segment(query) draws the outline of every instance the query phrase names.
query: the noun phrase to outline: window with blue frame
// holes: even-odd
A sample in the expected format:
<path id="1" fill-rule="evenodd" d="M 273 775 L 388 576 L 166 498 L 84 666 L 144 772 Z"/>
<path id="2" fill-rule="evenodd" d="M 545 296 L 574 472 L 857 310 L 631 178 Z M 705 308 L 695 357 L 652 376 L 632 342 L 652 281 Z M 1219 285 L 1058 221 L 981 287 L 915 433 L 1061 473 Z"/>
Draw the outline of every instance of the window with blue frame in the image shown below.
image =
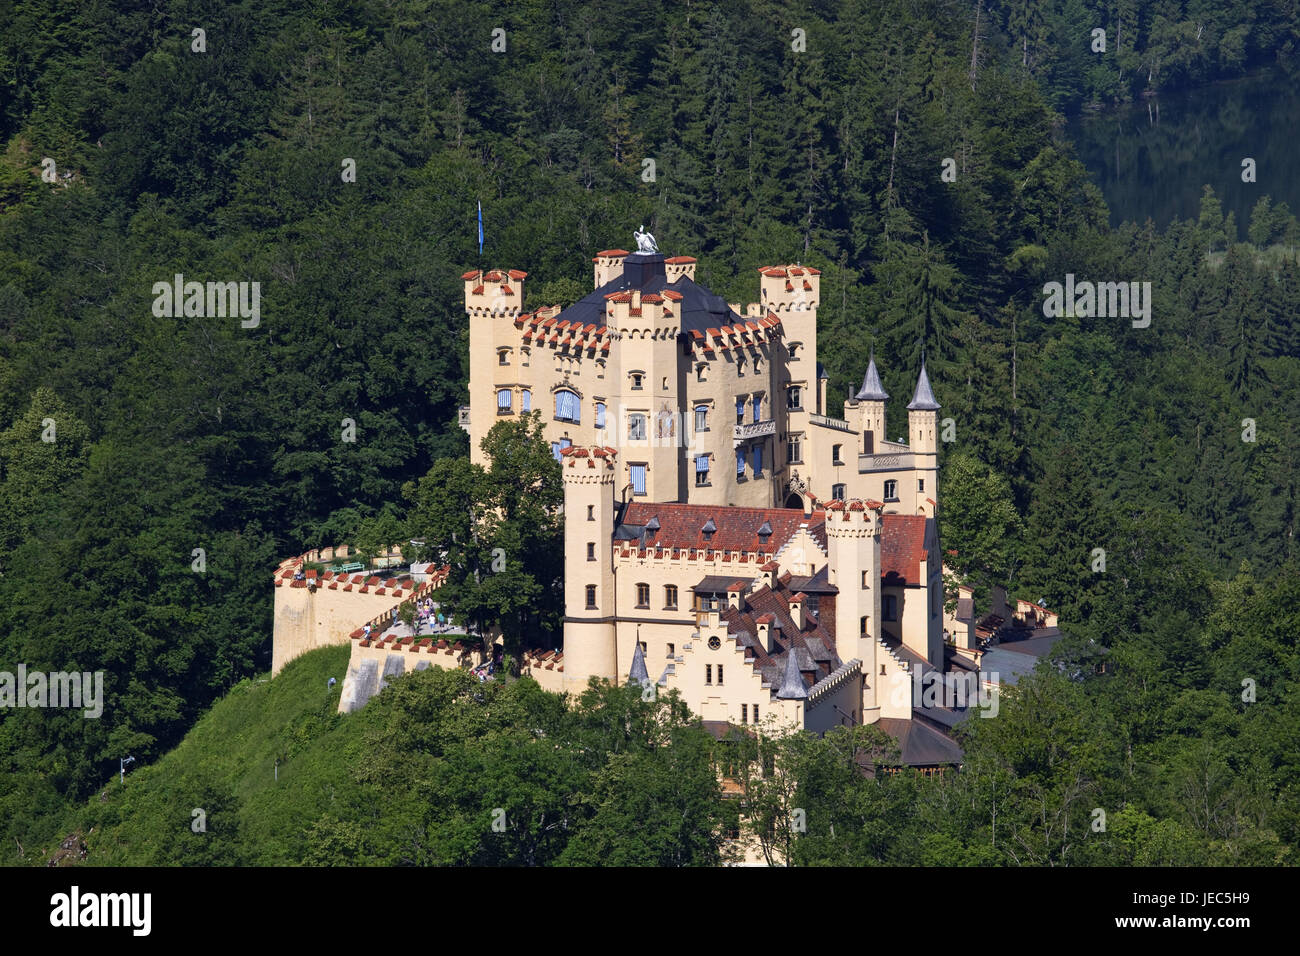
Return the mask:
<path id="1" fill-rule="evenodd" d="M 758 423 L 761 419 L 762 401 L 761 396 L 754 396 L 752 400 L 752 419 L 754 423 Z"/>
<path id="2" fill-rule="evenodd" d="M 555 419 L 576 424 L 580 423 L 580 400 L 575 393 L 568 391 L 556 391 L 555 396 Z"/>
<path id="3" fill-rule="evenodd" d="M 500 389 L 497 391 L 498 403 L 498 414 L 507 414 L 511 412 L 512 408 L 512 391 L 509 389 Z"/>
<path id="4" fill-rule="evenodd" d="M 523 389 L 521 393 L 521 410 L 524 412 L 531 412 L 531 390 L 527 389 Z"/>
<path id="5" fill-rule="evenodd" d="M 605 404 L 598 401 L 595 405 L 595 427 L 602 430 L 605 426 L 605 418 L 606 408 Z"/>
<path id="6" fill-rule="evenodd" d="M 551 449 L 553 457 L 558 461 L 562 460 L 562 450 L 572 446 L 572 440 L 567 438 L 563 438 L 556 442 L 551 442 Z"/>
<path id="7" fill-rule="evenodd" d="M 737 477 L 740 478 L 744 476 L 745 470 L 745 465 L 744 452 L 743 448 L 737 448 Z"/>
<path id="8" fill-rule="evenodd" d="M 745 400 L 743 397 L 738 397 L 736 401 L 736 424 L 744 424 Z"/>
<path id="9" fill-rule="evenodd" d="M 633 464 L 630 466 L 631 476 L 631 482 L 634 494 L 643 495 L 646 493 L 646 472 L 647 466 L 644 464 Z"/>
<path id="10" fill-rule="evenodd" d="M 709 455 L 700 455 L 695 458 L 696 479 L 694 484 L 698 485 L 704 485 L 708 484 L 709 468 Z"/>
<path id="11" fill-rule="evenodd" d="M 762 446 L 758 445 L 753 448 L 752 453 L 752 471 L 756 476 L 762 473 Z"/>

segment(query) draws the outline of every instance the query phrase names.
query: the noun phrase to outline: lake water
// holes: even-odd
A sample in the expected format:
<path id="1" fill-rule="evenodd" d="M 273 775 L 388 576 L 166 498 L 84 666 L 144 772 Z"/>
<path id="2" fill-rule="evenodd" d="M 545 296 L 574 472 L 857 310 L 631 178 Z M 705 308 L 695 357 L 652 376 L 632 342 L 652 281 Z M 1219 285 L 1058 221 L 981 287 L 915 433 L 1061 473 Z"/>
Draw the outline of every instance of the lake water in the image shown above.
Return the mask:
<path id="1" fill-rule="evenodd" d="M 1071 118 L 1066 128 L 1079 156 L 1106 197 L 1113 226 L 1128 220 L 1142 223 L 1149 217 L 1162 229 L 1173 219 L 1197 219 L 1203 186 L 1211 185 L 1222 203 L 1224 214 L 1235 211 L 1240 239 L 1244 239 L 1252 207 L 1266 193 L 1276 203 L 1285 202 L 1294 214 L 1300 215 L 1300 87 L 1280 73 L 1270 72 L 1156 97 Z M 1248 156 L 1256 161 L 1256 183 L 1242 182 L 1242 160 Z"/>

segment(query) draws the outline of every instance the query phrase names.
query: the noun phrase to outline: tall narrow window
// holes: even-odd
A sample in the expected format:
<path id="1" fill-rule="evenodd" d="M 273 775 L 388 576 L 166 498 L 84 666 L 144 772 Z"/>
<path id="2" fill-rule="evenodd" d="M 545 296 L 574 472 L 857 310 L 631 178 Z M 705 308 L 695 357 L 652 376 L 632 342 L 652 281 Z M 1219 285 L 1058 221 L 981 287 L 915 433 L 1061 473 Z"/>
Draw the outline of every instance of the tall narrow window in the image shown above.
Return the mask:
<path id="1" fill-rule="evenodd" d="M 719 664 L 717 667 L 717 684 L 722 686 L 723 682 L 723 665 Z"/>
<path id="2" fill-rule="evenodd" d="M 788 462 L 794 464 L 802 463 L 801 450 L 801 440 L 802 436 L 797 434 L 791 434 L 788 438 Z"/>
<path id="3" fill-rule="evenodd" d="M 589 542 L 587 545 L 587 561 L 596 561 L 595 546 L 595 542 Z"/>
<path id="4" fill-rule="evenodd" d="M 802 409 L 801 402 L 801 386 L 792 386 L 787 390 L 788 403 L 788 408 L 797 411 Z"/>
<path id="5" fill-rule="evenodd" d="M 882 598 L 882 615 L 884 620 L 894 622 L 897 620 L 897 600 L 895 595 L 884 595 Z"/>
<path id="6" fill-rule="evenodd" d="M 674 585 L 665 585 L 665 609 L 676 609 L 678 605 L 678 588 Z"/>
<path id="7" fill-rule="evenodd" d="M 762 471 L 762 466 L 763 454 L 761 445 L 754 445 L 752 452 L 752 471 L 755 476 L 761 475 Z"/>
<path id="8" fill-rule="evenodd" d="M 712 680 L 712 664 L 706 664 L 706 685 L 711 685 L 713 681 Z"/>
<path id="9" fill-rule="evenodd" d="M 641 495 L 646 494 L 646 469 L 648 467 L 644 464 L 632 464 L 630 470 L 632 487 L 634 494 Z"/>
<path id="10" fill-rule="evenodd" d="M 694 410 L 695 416 L 695 430 L 699 432 L 708 431 L 708 418 L 707 420 L 708 408 L 706 405 L 697 405 Z"/>
<path id="11" fill-rule="evenodd" d="M 759 705 L 754 703 L 753 708 L 753 722 L 757 724 L 760 720 L 759 713 Z"/>
<path id="12" fill-rule="evenodd" d="M 521 410 L 524 412 L 531 412 L 531 389 L 523 389 L 521 392 Z"/>
<path id="13" fill-rule="evenodd" d="M 752 421 L 757 424 L 761 419 L 762 401 L 762 397 L 755 395 L 752 400 Z"/>
<path id="14" fill-rule="evenodd" d="M 833 445 L 833 464 L 838 465 L 843 464 L 842 451 L 843 446 L 840 444 Z"/>
<path id="15" fill-rule="evenodd" d="M 695 484 L 700 487 L 709 483 L 709 455 L 700 455 L 695 457 L 695 463 L 696 475 Z"/>
<path id="16" fill-rule="evenodd" d="M 884 481 L 884 497 L 886 501 L 894 501 L 898 500 L 897 495 L 897 480 L 891 480 Z"/>
<path id="17" fill-rule="evenodd" d="M 587 505 L 587 520 L 591 521 L 595 521 L 594 509 L 594 505 Z"/>
<path id="18" fill-rule="evenodd" d="M 742 397 L 738 397 L 736 401 L 736 424 L 740 425 L 744 423 L 745 404 L 745 399 Z"/>
<path id="19" fill-rule="evenodd" d="M 570 391 L 563 390 L 555 392 L 555 419 L 575 423 L 580 423 L 580 401 L 577 395 Z"/>
<path id="20" fill-rule="evenodd" d="M 745 471 L 744 449 L 741 447 L 736 449 L 737 459 L 737 478 L 743 478 Z"/>
<path id="21" fill-rule="evenodd" d="M 629 440 L 644 440 L 646 437 L 646 416 L 643 414 L 630 414 L 628 421 L 628 436 Z"/>
<path id="22" fill-rule="evenodd" d="M 605 426 L 605 422 L 606 406 L 602 401 L 595 403 L 595 427 L 602 430 Z"/>
<path id="23" fill-rule="evenodd" d="M 586 605 L 587 609 L 592 609 L 596 608 L 596 600 L 597 586 L 593 584 L 586 585 Z"/>
<path id="24" fill-rule="evenodd" d="M 742 702 L 741 709 L 741 723 L 748 723 L 748 705 Z"/>
<path id="25" fill-rule="evenodd" d="M 648 583 L 639 583 L 636 585 L 637 603 L 637 608 L 649 608 L 649 603 L 650 588 Z"/>

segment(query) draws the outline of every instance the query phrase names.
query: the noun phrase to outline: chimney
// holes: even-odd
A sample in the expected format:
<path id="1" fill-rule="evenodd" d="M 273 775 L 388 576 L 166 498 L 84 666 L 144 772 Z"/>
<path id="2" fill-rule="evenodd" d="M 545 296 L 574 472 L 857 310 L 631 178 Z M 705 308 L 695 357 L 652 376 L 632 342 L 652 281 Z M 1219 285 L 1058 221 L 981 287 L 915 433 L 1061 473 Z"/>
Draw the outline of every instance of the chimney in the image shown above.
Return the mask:
<path id="1" fill-rule="evenodd" d="M 770 561 L 761 568 L 763 585 L 770 589 L 774 589 L 779 566 L 776 561 Z"/>
<path id="2" fill-rule="evenodd" d="M 797 629 L 801 631 L 806 627 L 803 609 L 807 596 L 801 592 L 790 598 L 789 605 L 791 616 Z"/>
<path id="3" fill-rule="evenodd" d="M 779 634 L 779 626 L 775 626 L 775 616 L 769 613 L 765 613 L 756 619 L 758 640 L 768 654 L 773 653 L 775 644 L 774 633 Z"/>
<path id="4" fill-rule="evenodd" d="M 737 610 L 744 610 L 742 597 L 746 586 L 743 581 L 735 581 L 727 588 L 728 600 L 728 607 Z"/>

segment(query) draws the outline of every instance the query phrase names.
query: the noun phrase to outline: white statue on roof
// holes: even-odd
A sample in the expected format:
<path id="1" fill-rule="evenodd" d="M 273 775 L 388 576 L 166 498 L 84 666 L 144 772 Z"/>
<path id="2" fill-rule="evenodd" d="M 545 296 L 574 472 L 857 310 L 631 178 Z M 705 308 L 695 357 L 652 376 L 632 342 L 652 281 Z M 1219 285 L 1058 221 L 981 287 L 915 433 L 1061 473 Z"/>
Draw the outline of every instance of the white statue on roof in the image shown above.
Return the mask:
<path id="1" fill-rule="evenodd" d="M 658 253 L 657 243 L 654 236 L 644 230 L 643 224 L 638 231 L 634 232 L 634 238 L 637 244 L 637 252 L 651 254 Z"/>

